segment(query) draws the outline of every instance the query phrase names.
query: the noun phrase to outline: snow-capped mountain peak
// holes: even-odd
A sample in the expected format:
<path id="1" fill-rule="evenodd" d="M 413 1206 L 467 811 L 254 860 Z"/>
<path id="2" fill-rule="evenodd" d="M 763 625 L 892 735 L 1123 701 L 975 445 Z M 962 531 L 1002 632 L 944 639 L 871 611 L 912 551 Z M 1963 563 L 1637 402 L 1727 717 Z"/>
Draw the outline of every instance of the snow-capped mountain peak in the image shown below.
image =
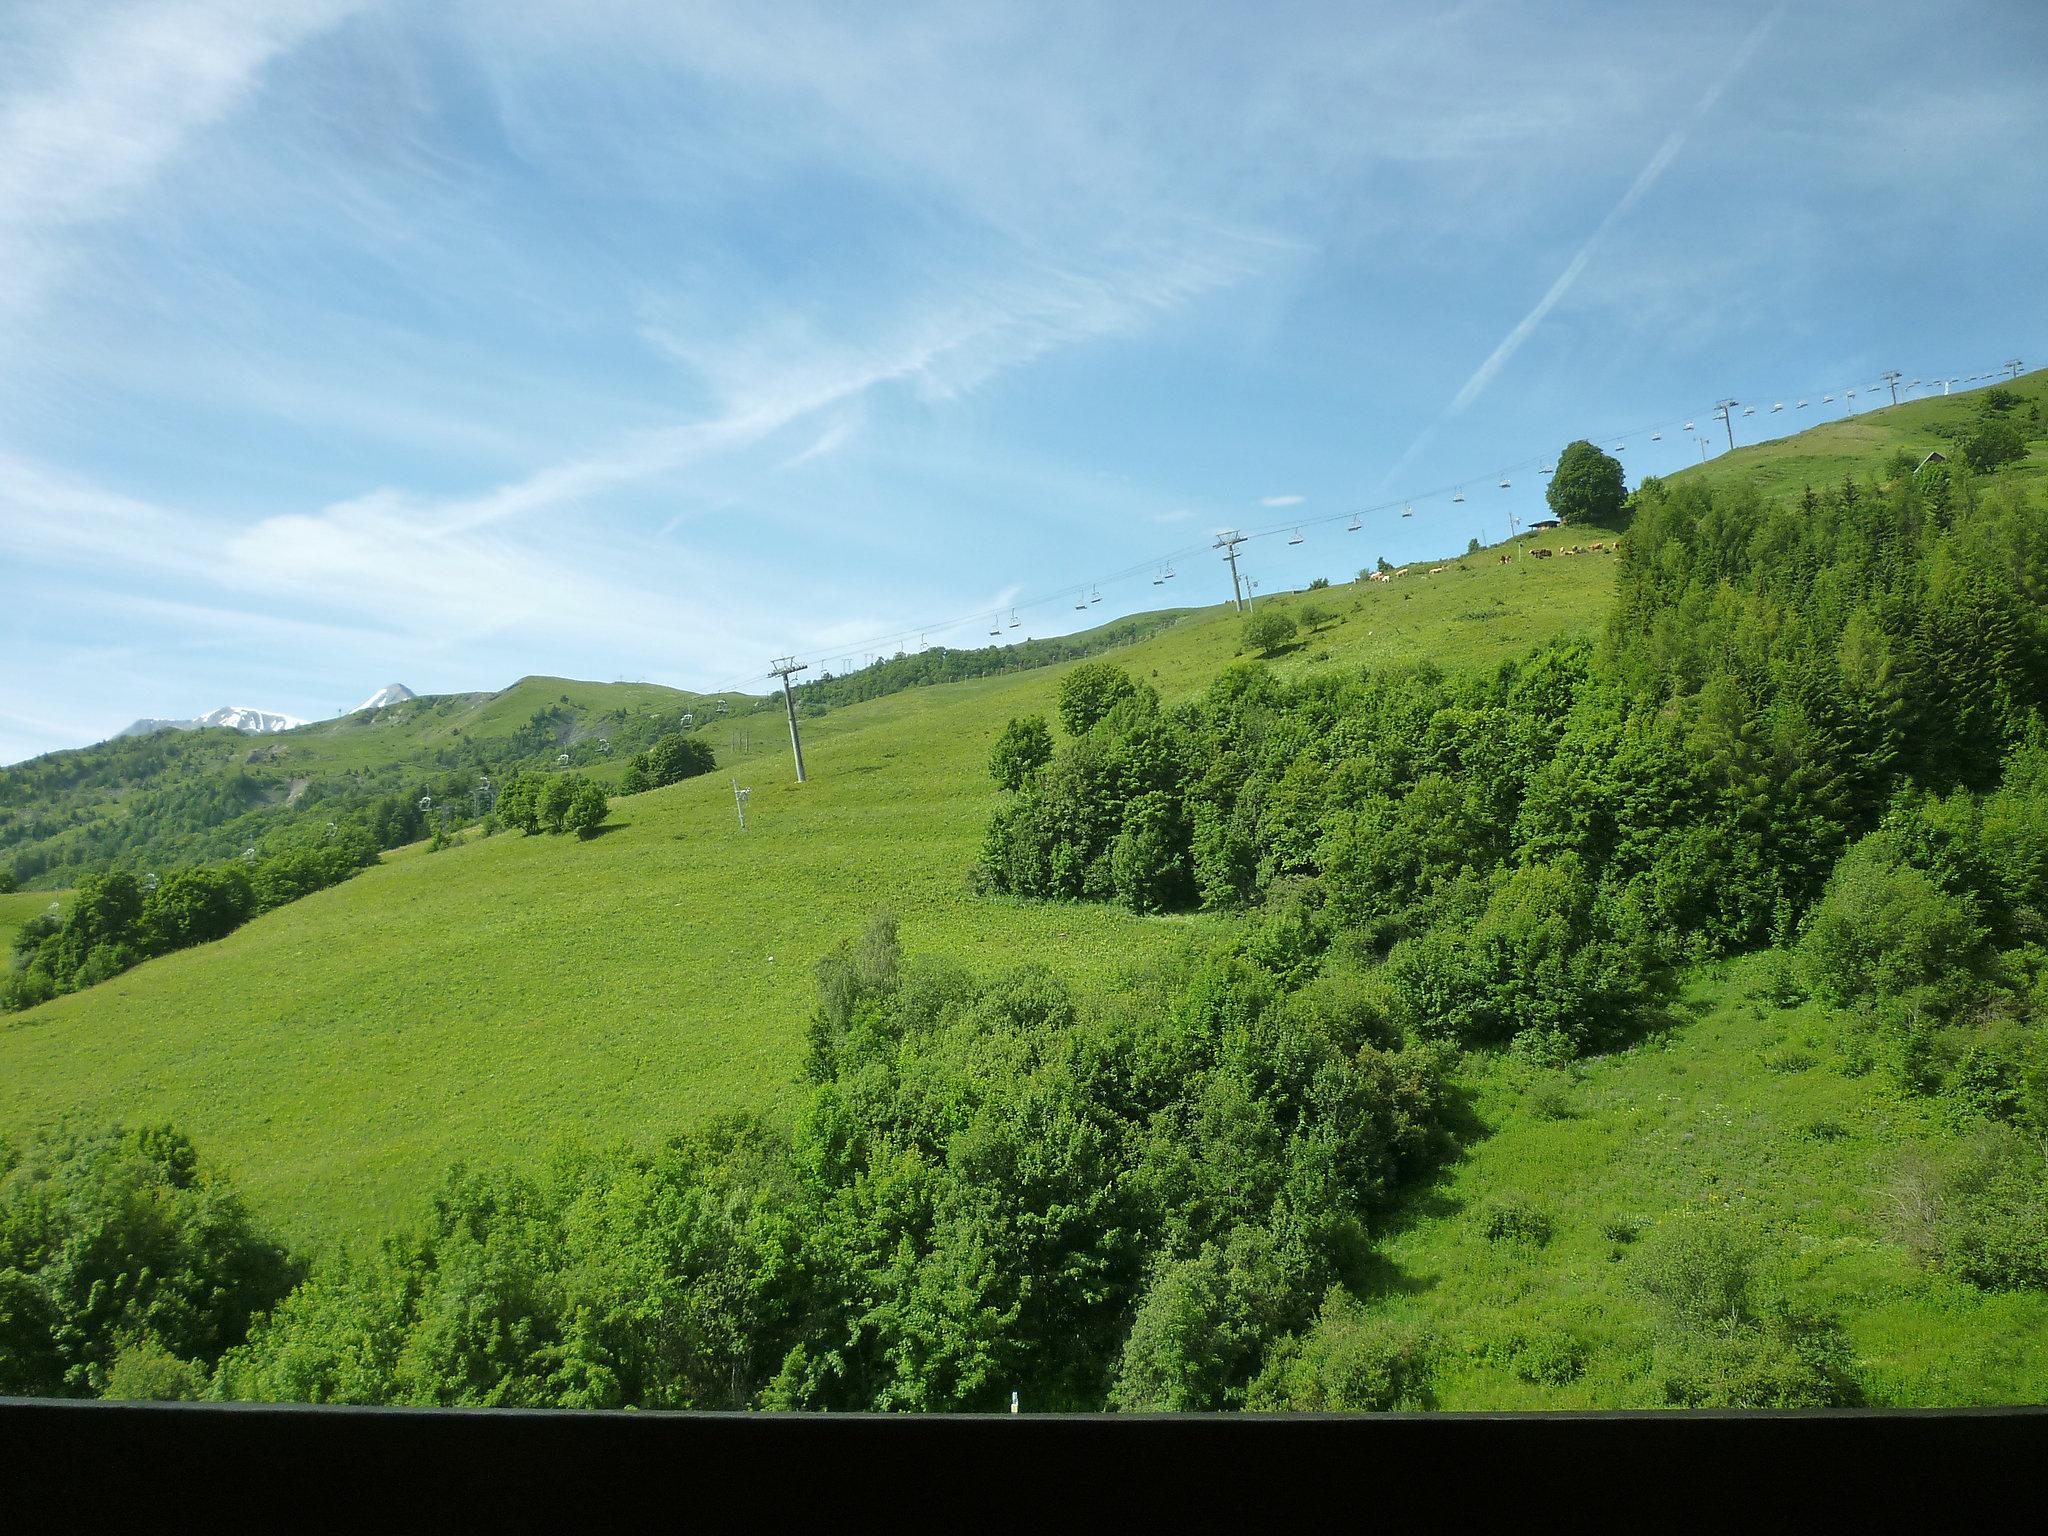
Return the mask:
<path id="1" fill-rule="evenodd" d="M 201 717 L 198 723 L 202 726 L 227 728 L 250 734 L 265 734 L 292 729 L 308 724 L 305 720 L 279 713 L 241 706 L 226 706 Z"/>
<path id="2" fill-rule="evenodd" d="M 401 683 L 390 683 L 379 689 L 351 713 L 367 710 L 380 709 L 416 698 L 413 691 Z"/>
<path id="3" fill-rule="evenodd" d="M 246 734 L 268 734 L 292 729 L 309 724 L 305 720 L 280 713 L 241 706 L 226 706 L 194 719 L 147 718 L 136 721 L 119 734 L 123 737 L 144 735 L 163 730 L 185 731 L 211 727 L 230 729 Z"/>

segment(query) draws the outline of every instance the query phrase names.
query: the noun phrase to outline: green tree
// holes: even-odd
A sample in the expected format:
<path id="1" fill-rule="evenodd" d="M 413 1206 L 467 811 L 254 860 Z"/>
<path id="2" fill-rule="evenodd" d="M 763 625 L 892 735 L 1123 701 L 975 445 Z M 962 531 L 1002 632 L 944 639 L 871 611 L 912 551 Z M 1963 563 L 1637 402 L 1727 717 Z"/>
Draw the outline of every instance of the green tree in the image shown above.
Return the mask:
<path id="1" fill-rule="evenodd" d="M 550 776 L 546 779 L 539 795 L 538 812 L 539 823 L 548 833 L 559 833 L 565 830 L 570 809 L 576 797 L 581 775 L 564 773 Z"/>
<path id="2" fill-rule="evenodd" d="M 1621 463 L 1586 440 L 1573 441 L 1561 452 L 1545 496 L 1549 507 L 1562 521 L 1577 521 L 1613 526 L 1621 519 L 1625 500 L 1624 475 Z"/>
<path id="3" fill-rule="evenodd" d="M 1982 474 L 2027 457 L 2029 451 L 2025 436 L 2012 421 L 1987 415 L 1963 440 L 1960 446 L 1965 460 L 1973 471 Z"/>
<path id="4" fill-rule="evenodd" d="M 1298 632 L 1295 620 L 1285 613 L 1269 607 L 1248 616 L 1242 625 L 1242 641 L 1244 646 L 1264 656 L 1270 657 L 1294 641 Z"/>
<path id="5" fill-rule="evenodd" d="M 105 1391 L 118 1356 L 140 1350 L 123 1379 L 132 1387 L 146 1379 L 169 1391 L 176 1387 L 160 1356 L 209 1366 L 246 1333 L 250 1318 L 285 1296 L 297 1272 L 284 1252 L 261 1235 L 227 1182 L 201 1164 L 189 1140 L 169 1128 L 114 1129 L 87 1133 L 64 1127 L 38 1136 L 0 1162 L 0 1392 L 45 1391 L 80 1397 Z"/>
<path id="6" fill-rule="evenodd" d="M 140 921 L 145 947 L 153 954 L 221 938 L 247 920 L 256 909 L 256 896 L 250 875 L 237 866 L 221 868 L 198 868 L 176 871 L 163 877 L 142 903 Z"/>
<path id="7" fill-rule="evenodd" d="M 1053 742 L 1049 726 L 1042 715 L 1011 718 L 991 751 L 990 772 L 1000 788 L 1013 791 L 1020 789 L 1030 776 L 1052 760 Z"/>
<path id="8" fill-rule="evenodd" d="M 651 787 L 661 787 L 712 771 L 715 767 L 715 757 L 711 745 L 697 737 L 674 732 L 662 738 L 635 762 L 642 761 Z"/>
<path id="9" fill-rule="evenodd" d="M 1138 693 L 1137 684 L 1124 669 L 1107 662 L 1086 662 L 1072 669 L 1061 681 L 1057 696 L 1057 708 L 1062 723 L 1071 736 L 1083 735 L 1118 703 Z"/>
<path id="10" fill-rule="evenodd" d="M 575 833 L 581 838 L 589 838 L 595 834 L 608 815 L 608 802 L 602 787 L 588 778 L 581 778 L 575 787 L 564 817 L 564 829 Z"/>

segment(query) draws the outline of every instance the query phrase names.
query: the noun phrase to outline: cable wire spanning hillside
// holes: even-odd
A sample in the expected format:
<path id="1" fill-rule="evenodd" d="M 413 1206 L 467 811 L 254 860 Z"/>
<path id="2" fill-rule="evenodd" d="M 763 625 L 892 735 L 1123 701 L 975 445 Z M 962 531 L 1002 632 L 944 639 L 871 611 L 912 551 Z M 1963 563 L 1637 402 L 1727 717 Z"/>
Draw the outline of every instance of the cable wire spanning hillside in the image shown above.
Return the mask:
<path id="1" fill-rule="evenodd" d="M 1854 403 L 1860 395 L 1885 395 L 1884 406 L 1947 395 L 1954 386 L 2016 380 L 2022 372 L 2021 360 L 2015 359 L 1971 373 L 1928 373 L 1908 379 L 1894 371 L 1868 385 L 1829 386 L 1765 395 L 1747 403 L 1724 397 L 1694 412 L 1675 412 L 1658 421 L 1589 435 L 1586 440 L 1620 453 L 1631 441 L 1659 440 L 1668 433 L 1697 431 L 1701 422 L 1724 433 L 1731 447 L 1750 446 L 1736 441 L 1740 422 L 1754 416 L 1795 418 L 1800 410 L 1839 405 L 1845 419 L 1860 414 Z M 1101 588 L 1141 578 L 1179 577 L 1173 566 L 1208 555 L 1214 546 L 1207 535 L 1203 540 L 1160 552 L 1113 570 L 1074 580 L 998 607 L 983 606 L 828 648 L 828 654 L 870 656 L 870 667 L 913 645 L 927 650 L 930 636 L 971 635 L 990 623 L 1006 638 L 1015 616 L 1071 604 L 1076 612 L 1096 608 Z M 1552 459 L 1541 454 L 1526 456 L 1465 478 L 1312 517 L 1294 517 L 1257 528 L 1225 530 L 1244 543 L 1282 538 L 1298 539 L 1305 530 L 1342 524 L 1355 533 L 1365 531 L 1365 519 L 1394 514 L 1440 520 L 1451 507 L 1468 502 L 1467 494 L 1508 487 L 1516 476 L 1548 473 Z M 741 690 L 770 679 L 766 669 L 737 675 L 702 691 L 713 694 Z"/>

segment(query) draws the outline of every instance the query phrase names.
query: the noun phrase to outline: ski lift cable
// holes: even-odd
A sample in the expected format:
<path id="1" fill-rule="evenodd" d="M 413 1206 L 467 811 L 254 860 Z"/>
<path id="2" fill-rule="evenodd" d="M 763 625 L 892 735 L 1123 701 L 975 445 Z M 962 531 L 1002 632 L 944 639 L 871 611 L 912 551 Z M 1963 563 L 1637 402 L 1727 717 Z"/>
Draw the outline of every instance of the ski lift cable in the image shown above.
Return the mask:
<path id="1" fill-rule="evenodd" d="M 1483 477 L 1475 475 L 1361 507 L 1354 505 L 1328 515 L 1238 531 L 1243 542 L 1284 536 L 1291 542 L 1305 529 L 1341 524 L 1353 532 L 1363 518 L 1443 498 L 1461 496 L 1466 487 L 1480 483 Z M 1099 593 L 1099 587 L 1143 577 L 1149 582 L 1163 564 L 1194 559 L 1210 551 L 1209 543 L 1184 545 L 1167 555 L 1155 555 L 1082 584 L 1069 583 L 1053 591 L 1011 604 L 1012 617 L 1023 611 L 1068 601 L 1067 595 L 1078 590 Z M 860 647 L 882 654 L 910 638 L 935 633 L 944 635 L 981 622 L 991 610 L 982 611 L 912 626 L 860 642 Z M 1586 440 L 1620 442 L 1671 433 L 1691 424 L 1683 415 L 1621 431 L 1587 436 Z M 1483 478 L 1510 482 L 1517 473 L 1547 469 L 1544 455 L 1536 455 L 1497 467 Z M 767 680 L 766 671 L 733 678 L 710 692 L 737 690 L 748 683 Z M 2002 376 L 1995 371 L 1960 377 L 1961 383 Z M 1825 397 L 1825 391 L 1808 390 L 1805 397 L 1810 401 Z M 1718 414 L 1710 409 L 1694 412 L 1691 419 Z M 1077 606 L 1084 609 L 1094 604 L 1086 598 Z"/>

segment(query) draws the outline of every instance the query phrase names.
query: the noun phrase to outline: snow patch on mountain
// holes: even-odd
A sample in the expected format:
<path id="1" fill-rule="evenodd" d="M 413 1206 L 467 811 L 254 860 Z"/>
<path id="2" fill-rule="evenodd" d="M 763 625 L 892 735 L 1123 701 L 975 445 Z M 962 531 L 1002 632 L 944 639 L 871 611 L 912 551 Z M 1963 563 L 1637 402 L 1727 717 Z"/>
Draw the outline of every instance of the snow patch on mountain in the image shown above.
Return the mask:
<path id="1" fill-rule="evenodd" d="M 119 733 L 120 737 L 145 735 L 164 730 L 194 730 L 204 728 L 226 728 L 246 734 L 267 734 L 294 729 L 309 724 L 305 720 L 277 712 L 233 705 L 220 708 L 193 719 L 144 718 L 136 721 Z"/>
<path id="2" fill-rule="evenodd" d="M 402 683 L 390 683 L 379 689 L 351 713 L 383 708 L 414 699 L 417 695 Z"/>

